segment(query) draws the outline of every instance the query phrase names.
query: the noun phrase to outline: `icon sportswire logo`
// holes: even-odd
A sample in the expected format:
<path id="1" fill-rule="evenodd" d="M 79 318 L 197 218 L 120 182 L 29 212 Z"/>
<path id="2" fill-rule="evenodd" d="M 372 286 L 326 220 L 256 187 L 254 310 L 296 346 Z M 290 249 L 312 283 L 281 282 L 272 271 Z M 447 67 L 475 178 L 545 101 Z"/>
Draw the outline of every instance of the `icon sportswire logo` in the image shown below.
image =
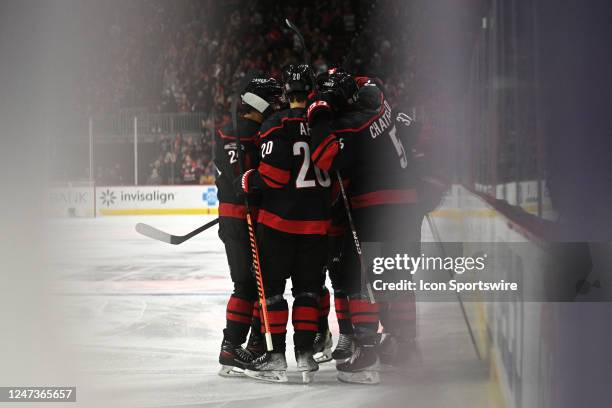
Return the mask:
<path id="1" fill-rule="evenodd" d="M 116 197 L 114 192 L 108 189 L 104 191 L 103 190 L 101 197 L 102 204 L 108 207 L 109 206 L 115 203 Z"/>

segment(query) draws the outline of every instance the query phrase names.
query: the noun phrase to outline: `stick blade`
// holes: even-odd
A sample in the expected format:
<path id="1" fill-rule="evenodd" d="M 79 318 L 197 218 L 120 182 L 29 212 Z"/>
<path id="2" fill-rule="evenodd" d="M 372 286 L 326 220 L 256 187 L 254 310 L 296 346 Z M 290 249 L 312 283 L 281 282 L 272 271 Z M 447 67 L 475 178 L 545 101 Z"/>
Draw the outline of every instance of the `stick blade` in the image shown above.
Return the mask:
<path id="1" fill-rule="evenodd" d="M 150 238 L 170 244 L 175 244 L 172 239 L 171 235 L 166 233 L 151 226 L 143 223 L 138 223 L 135 227 L 136 231 L 141 234 Z"/>

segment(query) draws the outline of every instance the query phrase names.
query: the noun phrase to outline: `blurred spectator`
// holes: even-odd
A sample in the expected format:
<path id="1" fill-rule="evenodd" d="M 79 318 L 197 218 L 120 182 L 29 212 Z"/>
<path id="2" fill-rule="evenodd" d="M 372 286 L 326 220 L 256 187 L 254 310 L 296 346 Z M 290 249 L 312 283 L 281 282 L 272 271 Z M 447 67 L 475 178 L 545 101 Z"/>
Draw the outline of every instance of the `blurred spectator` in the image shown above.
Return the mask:
<path id="1" fill-rule="evenodd" d="M 210 128 L 222 126 L 231 121 L 228 113 L 234 85 L 250 70 L 259 70 L 278 79 L 282 66 L 302 59 L 299 41 L 282 23 L 287 16 L 302 30 L 316 72 L 321 72 L 343 62 L 350 53 L 349 71 L 379 77 L 385 84 L 387 97 L 392 104 L 403 106 L 414 104 L 414 73 L 416 57 L 412 41 L 409 11 L 413 2 L 391 1 L 373 3 L 363 0 L 334 0 L 316 3 L 297 0 L 274 2 L 268 0 L 218 1 L 179 0 L 171 3 L 160 0 L 144 0 L 139 2 L 109 3 L 105 10 L 108 15 L 93 23 L 92 29 L 102 33 L 98 46 L 91 54 L 87 78 L 83 78 L 82 95 L 90 113 L 111 112 L 134 107 L 165 113 L 203 112 L 207 115 L 199 138 L 184 141 L 180 133 L 172 139 L 163 135 L 159 142 L 159 157 L 152 162 L 150 181 L 160 179 L 162 183 L 190 183 L 215 176 L 211 166 L 212 136 Z M 103 178 L 123 182 L 115 167 Z"/>

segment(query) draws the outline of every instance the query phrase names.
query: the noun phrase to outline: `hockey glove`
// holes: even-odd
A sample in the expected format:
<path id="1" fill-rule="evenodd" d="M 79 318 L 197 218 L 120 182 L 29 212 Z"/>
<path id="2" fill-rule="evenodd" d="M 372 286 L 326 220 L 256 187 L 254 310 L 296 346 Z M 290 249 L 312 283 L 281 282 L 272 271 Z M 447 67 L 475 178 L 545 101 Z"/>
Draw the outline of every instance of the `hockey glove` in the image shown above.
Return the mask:
<path id="1" fill-rule="evenodd" d="M 331 120 L 333 115 L 332 103 L 321 95 L 322 96 L 318 98 L 309 105 L 307 111 L 307 118 L 308 122 L 311 127 L 317 124 L 318 122 Z"/>
<path id="2" fill-rule="evenodd" d="M 249 169 L 240 177 L 234 178 L 234 190 L 237 197 L 244 198 L 245 194 L 249 194 L 254 192 L 258 189 L 250 184 L 250 179 L 255 171 L 255 169 Z"/>

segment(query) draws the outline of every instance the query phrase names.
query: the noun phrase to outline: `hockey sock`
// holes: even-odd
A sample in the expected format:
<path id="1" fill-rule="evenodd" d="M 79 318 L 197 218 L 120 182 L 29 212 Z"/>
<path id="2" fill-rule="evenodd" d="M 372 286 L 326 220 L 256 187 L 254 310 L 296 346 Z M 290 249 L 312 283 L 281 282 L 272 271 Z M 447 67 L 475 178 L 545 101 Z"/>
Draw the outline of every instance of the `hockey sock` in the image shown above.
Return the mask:
<path id="1" fill-rule="evenodd" d="M 328 322 L 328 318 L 330 310 L 330 295 L 329 290 L 324 286 L 319 300 L 319 307 L 320 311 L 319 324 L 318 332 L 322 333 L 326 333 L 329 328 Z"/>
<path id="2" fill-rule="evenodd" d="M 260 302 L 256 301 L 253 304 L 253 311 L 251 325 L 251 332 L 254 333 L 261 333 L 262 329 L 261 328 L 261 323 L 260 312 L 259 303 Z"/>
<path id="3" fill-rule="evenodd" d="M 266 298 L 269 323 L 272 339 L 274 352 L 280 353 L 284 353 L 286 349 L 286 328 L 288 320 L 288 304 L 281 294 Z M 262 332 L 265 328 L 262 324 Z"/>
<path id="4" fill-rule="evenodd" d="M 368 345 L 374 345 L 377 339 L 377 332 L 379 321 L 379 306 L 375 303 L 370 303 L 370 301 L 360 296 L 356 298 L 349 298 L 349 311 L 352 324 L 354 328 L 354 332 L 361 344 Z"/>
<path id="5" fill-rule="evenodd" d="M 317 293 L 297 293 L 293 304 L 292 317 L 292 321 L 294 329 L 294 343 L 296 350 L 312 350 L 316 333 L 319 328 L 319 297 Z"/>
<path id="6" fill-rule="evenodd" d="M 233 295 L 231 295 L 226 308 L 226 328 L 224 332 L 225 337 L 234 345 L 240 345 L 245 342 L 250 327 L 252 316 L 252 301 L 248 301 Z"/>
<path id="7" fill-rule="evenodd" d="M 353 328 L 350 317 L 349 310 L 349 304 L 348 297 L 343 292 L 337 291 L 334 294 L 334 302 L 336 315 L 338 323 L 339 329 L 340 334 L 353 334 Z"/>
<path id="8" fill-rule="evenodd" d="M 414 295 L 388 301 L 387 308 L 384 319 L 381 314 L 381 322 L 383 325 L 385 332 L 393 334 L 405 340 L 413 340 L 416 336 L 416 307 Z"/>

